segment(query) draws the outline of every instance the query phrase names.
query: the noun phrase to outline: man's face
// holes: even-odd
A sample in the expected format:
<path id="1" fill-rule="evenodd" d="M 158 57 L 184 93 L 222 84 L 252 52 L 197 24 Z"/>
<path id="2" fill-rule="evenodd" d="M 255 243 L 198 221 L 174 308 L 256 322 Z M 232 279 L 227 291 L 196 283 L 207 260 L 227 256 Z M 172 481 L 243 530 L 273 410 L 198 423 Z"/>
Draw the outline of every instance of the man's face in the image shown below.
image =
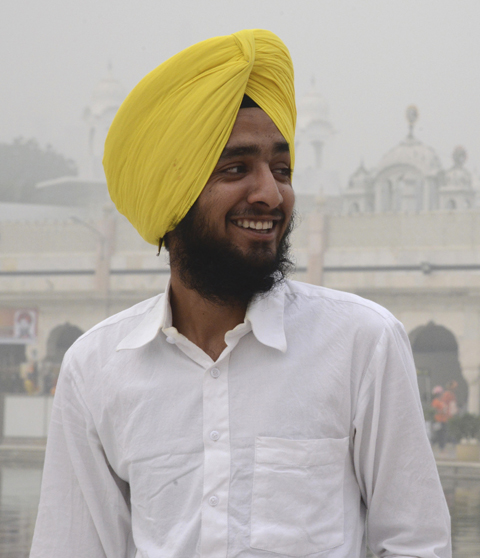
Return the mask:
<path id="1" fill-rule="evenodd" d="M 211 176 L 197 201 L 198 212 L 207 224 L 211 234 L 218 239 L 224 239 L 237 248 L 245 255 L 249 254 L 255 257 L 274 258 L 279 244 L 292 216 L 294 201 L 294 194 L 291 183 L 291 172 L 289 146 L 269 116 L 260 108 L 247 108 L 240 110 L 227 144 Z"/>
<path id="2" fill-rule="evenodd" d="M 230 138 L 213 172 L 202 193 L 177 228 L 168 235 L 172 272 L 178 273 L 185 285 L 201 294 L 204 298 L 221 303 L 247 303 L 255 296 L 269 291 L 290 272 L 293 266 L 289 258 L 289 235 L 292 229 L 294 196 L 291 184 L 290 156 L 287 144 L 271 120 L 260 108 L 249 108 L 240 110 Z"/>

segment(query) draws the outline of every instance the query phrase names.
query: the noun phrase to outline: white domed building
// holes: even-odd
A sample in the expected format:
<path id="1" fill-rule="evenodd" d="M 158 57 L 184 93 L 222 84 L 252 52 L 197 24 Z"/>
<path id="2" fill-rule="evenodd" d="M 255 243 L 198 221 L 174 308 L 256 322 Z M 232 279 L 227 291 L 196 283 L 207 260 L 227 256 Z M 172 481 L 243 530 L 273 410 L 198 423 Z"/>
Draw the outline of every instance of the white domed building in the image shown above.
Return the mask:
<path id="1" fill-rule="evenodd" d="M 410 130 L 406 138 L 382 157 L 377 167 L 369 171 L 362 166 L 352 175 L 344 192 L 342 205 L 344 213 L 367 212 L 383 213 L 388 212 L 398 213 L 400 212 L 415 213 L 423 211 L 467 209 L 473 206 L 475 193 L 472 187 L 472 177 L 468 170 L 463 168 L 467 153 L 461 148 L 457 148 L 454 153 L 454 167 L 445 173 L 439 158 L 434 149 L 414 137 L 414 126 L 418 118 L 418 112 L 415 106 L 407 108 L 407 118 Z"/>

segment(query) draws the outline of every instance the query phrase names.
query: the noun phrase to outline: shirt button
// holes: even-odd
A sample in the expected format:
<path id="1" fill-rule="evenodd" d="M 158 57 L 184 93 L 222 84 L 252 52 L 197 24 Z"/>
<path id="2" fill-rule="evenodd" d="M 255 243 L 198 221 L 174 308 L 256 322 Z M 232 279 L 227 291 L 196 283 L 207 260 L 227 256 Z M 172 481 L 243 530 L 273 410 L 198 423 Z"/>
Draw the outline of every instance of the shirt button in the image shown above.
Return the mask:
<path id="1" fill-rule="evenodd" d="M 216 379 L 217 378 L 218 378 L 220 374 L 220 370 L 217 368 L 213 368 L 210 372 L 211 376 Z"/>
<path id="2" fill-rule="evenodd" d="M 174 338 L 173 338 L 169 336 L 168 337 L 167 335 L 166 340 L 169 344 L 175 344 L 175 342 Z"/>
<path id="3" fill-rule="evenodd" d="M 211 496 L 208 500 L 209 505 L 213 507 L 217 506 L 217 505 L 219 501 L 218 497 L 214 495 L 215 496 Z"/>
<path id="4" fill-rule="evenodd" d="M 220 438 L 220 435 L 218 431 L 212 431 L 210 434 L 210 436 L 211 440 L 216 441 Z"/>

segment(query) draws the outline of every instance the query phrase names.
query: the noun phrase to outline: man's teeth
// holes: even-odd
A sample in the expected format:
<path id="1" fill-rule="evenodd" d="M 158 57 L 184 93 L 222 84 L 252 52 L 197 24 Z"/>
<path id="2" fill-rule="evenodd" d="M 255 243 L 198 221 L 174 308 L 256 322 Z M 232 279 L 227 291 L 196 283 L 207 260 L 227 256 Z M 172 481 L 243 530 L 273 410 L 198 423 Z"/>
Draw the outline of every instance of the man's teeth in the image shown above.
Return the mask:
<path id="1" fill-rule="evenodd" d="M 241 227 L 246 228 L 257 230 L 267 230 L 273 228 L 273 221 L 256 221 L 244 219 L 235 221 L 236 224 Z"/>

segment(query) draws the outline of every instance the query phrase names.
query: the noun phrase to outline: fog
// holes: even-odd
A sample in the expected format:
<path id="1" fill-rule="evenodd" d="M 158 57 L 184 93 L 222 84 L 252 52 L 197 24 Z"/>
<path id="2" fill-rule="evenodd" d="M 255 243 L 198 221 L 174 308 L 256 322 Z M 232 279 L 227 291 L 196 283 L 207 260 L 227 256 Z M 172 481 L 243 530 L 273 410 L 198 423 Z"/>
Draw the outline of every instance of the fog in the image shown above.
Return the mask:
<path id="1" fill-rule="evenodd" d="M 238 3 L 224 0 L 161 2 L 150 0 L 135 2 L 105 0 L 76 2 L 60 0 L 41 2 L 21 0 L 3 0 L 1 10 L 0 29 L 2 91 L 0 140 L 8 141 L 17 136 L 34 137 L 78 160 L 80 141 L 71 136 L 84 134 L 82 114 L 98 81 L 105 76 L 108 63 L 112 63 L 114 76 L 129 90 L 148 72 L 174 53 L 200 40 L 219 34 L 228 34 L 244 28 L 267 28 L 278 34 L 288 46 L 295 64 L 297 97 L 301 98 L 314 76 L 319 91 L 327 100 L 336 133 L 326 152 L 325 165 L 339 171 L 343 183 L 363 159 L 367 166 L 374 166 L 387 146 L 395 145 L 405 134 L 404 110 L 411 103 L 419 108 L 418 136 L 429 145 L 433 145 L 446 165 L 455 145 L 464 145 L 468 152 L 470 169 L 480 168 L 480 76 L 480 36 L 478 32 L 480 6 L 476 0 L 329 1 L 247 0 Z"/>
<path id="2" fill-rule="evenodd" d="M 457 418 L 480 415 L 480 5 L 478 0 L 229 0 L 179 0 L 175 2 L 108 0 L 2 0 L 0 11 L 0 411 L 0 556 L 22 558 L 28 556 L 39 496 L 40 478 L 53 395 L 64 353 L 79 336 L 101 320 L 165 289 L 169 273 L 168 258 L 157 253 L 108 202 L 101 162 L 103 135 L 122 99 L 143 76 L 177 52 L 201 40 L 253 27 L 273 30 L 288 45 L 294 64 L 299 114 L 297 164 L 294 181 L 300 224 L 294 234 L 295 279 L 357 294 L 386 306 L 404 325 L 412 346 L 425 421 L 454 523 L 454 558 L 479 556 L 480 469 L 458 451 L 464 434 L 450 434 L 444 447 L 435 435 L 431 389 L 456 383 Z M 111 78 L 113 100 L 96 123 L 89 119 L 93 92 Z M 410 106 L 410 137 L 406 113 Z"/>

